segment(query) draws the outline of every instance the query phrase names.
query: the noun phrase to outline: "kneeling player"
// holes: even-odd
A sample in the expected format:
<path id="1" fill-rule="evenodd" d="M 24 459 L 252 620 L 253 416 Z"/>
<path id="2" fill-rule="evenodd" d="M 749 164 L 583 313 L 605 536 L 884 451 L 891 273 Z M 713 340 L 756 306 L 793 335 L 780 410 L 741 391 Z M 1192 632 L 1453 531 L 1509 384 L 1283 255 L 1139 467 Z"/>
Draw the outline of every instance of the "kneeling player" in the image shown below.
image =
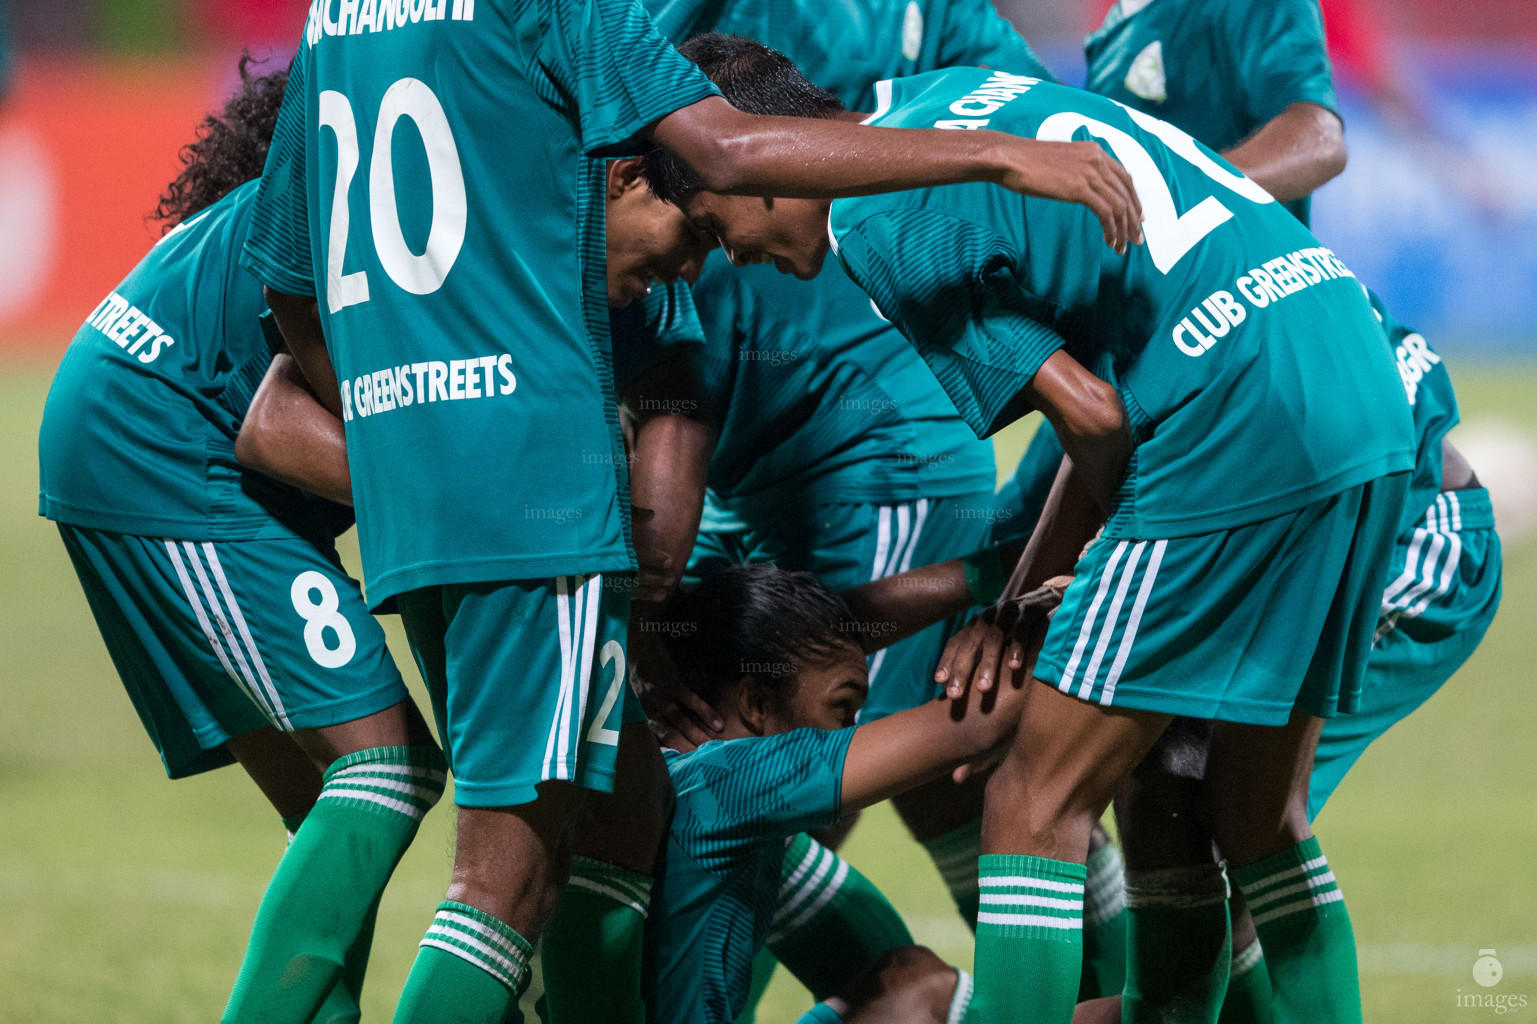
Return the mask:
<path id="1" fill-rule="evenodd" d="M 1411 421 L 1389 349 L 1353 276 L 1264 191 L 1173 127 L 1094 96 L 1009 73 L 958 69 L 888 83 L 872 124 L 1001 130 L 1034 138 L 1100 140 L 1129 168 L 1144 206 L 1147 249 L 1112 254 L 1070 208 L 968 185 L 821 205 L 710 196 L 677 162 L 656 154 L 651 182 L 744 260 L 770 257 L 804 275 L 816 271 L 832 239 L 843 265 L 917 348 L 979 435 L 1039 408 L 1071 456 L 1007 593 L 1013 595 L 1076 565 L 1076 580 L 1045 640 L 1018 742 L 989 785 L 981 875 L 977 1010 L 982 1021 L 1066 1021 L 1078 983 L 1080 921 L 1041 921 L 1034 893 L 1082 883 L 1090 829 L 1114 790 L 1176 714 L 1219 720 L 1211 772 L 1217 836 L 1241 887 L 1264 887 L 1275 873 L 1308 870 L 1316 900 L 1264 940 L 1273 960 L 1322 966 L 1286 977 L 1324 1020 L 1360 1014 L 1350 923 L 1306 822 L 1306 763 L 1324 717 L 1356 709 L 1414 449 Z M 848 117 L 775 54 L 745 40 L 704 36 L 684 48 L 738 103 Z M 1003 605 L 953 640 L 938 671 L 956 695 L 1026 668 Z"/>
<path id="2" fill-rule="evenodd" d="M 158 211 L 172 229 L 92 314 L 71 344 L 51 388 L 40 434 L 41 512 L 56 521 L 115 665 L 172 779 L 239 762 L 275 806 L 294 838 L 268 888 L 224 1021 L 355 1021 L 377 901 L 399 858 L 445 786 L 444 763 L 386 650 L 384 635 L 336 555 L 333 538 L 351 524 L 350 510 L 238 468 L 236 434 L 274 353 L 259 318 L 265 310 L 261 285 L 236 264 L 287 73 L 252 77 L 242 64 L 243 86 L 221 116 L 210 118 Z M 345 485 L 327 496 L 350 504 Z"/>
<path id="3" fill-rule="evenodd" d="M 810 575 L 759 565 L 728 568 L 680 598 L 667 619 L 668 646 L 690 686 L 724 719 L 724 738 L 687 753 L 666 753 L 678 800 L 647 924 L 646 995 L 651 1020 L 731 1022 L 746 1003 L 754 955 L 785 923 L 786 910 L 775 911 L 787 846 L 801 852 L 793 872 L 853 873 L 839 858 L 797 833 L 827 826 L 844 814 L 936 777 L 1007 743 L 1025 691 L 1007 684 L 991 696 L 973 695 L 969 703 L 935 702 L 854 727 L 868 689 L 867 649 L 856 640 L 864 632 L 845 603 Z M 970 979 L 912 945 L 900 927 L 888 931 L 889 946 L 882 950 L 867 931 L 821 964 L 819 990 L 832 993 L 802 1021 L 959 1021 L 965 1016 Z M 1045 914 L 1066 919 L 1082 907 L 1082 886 L 1064 888 Z M 1045 590 L 1031 600 L 1036 624 L 1056 596 Z M 1112 1000 L 1085 1005 L 1084 1014 L 1119 1015 Z M 873 896 L 867 881 L 853 883 Z"/>

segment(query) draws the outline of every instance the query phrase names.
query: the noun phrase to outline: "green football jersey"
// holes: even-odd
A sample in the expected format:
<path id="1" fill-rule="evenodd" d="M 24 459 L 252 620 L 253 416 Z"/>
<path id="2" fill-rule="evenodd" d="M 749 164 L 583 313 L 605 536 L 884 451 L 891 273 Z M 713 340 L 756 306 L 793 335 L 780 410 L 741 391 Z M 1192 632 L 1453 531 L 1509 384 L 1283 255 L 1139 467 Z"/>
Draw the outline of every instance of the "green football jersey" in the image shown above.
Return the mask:
<path id="1" fill-rule="evenodd" d="M 844 758 L 855 729 L 832 730 L 802 729 L 778 735 L 710 742 L 689 753 L 664 752 L 676 795 L 676 809 L 654 884 L 646 925 L 643 986 L 648 1020 L 682 1024 L 729 1024 L 744 1007 L 751 986 L 753 958 L 766 942 L 775 911 L 786 844 L 798 833 L 824 827 L 839 819 Z"/>
<path id="2" fill-rule="evenodd" d="M 791 57 L 808 80 L 832 92 L 852 110 L 874 110 L 874 83 L 890 78 L 903 77 L 956 65 L 985 66 L 1042 77 L 1051 77 L 1029 45 L 988 0 L 773 0 L 644 0 L 661 32 L 676 43 L 706 31 L 749 36 Z"/>
<path id="3" fill-rule="evenodd" d="M 719 432 L 708 476 L 711 522 L 785 514 L 788 510 L 833 502 L 882 503 L 991 491 L 996 479 L 991 444 L 975 439 L 920 358 L 856 285 L 836 267 L 805 283 L 763 266 L 733 268 L 722 252 L 711 255 L 691 295 L 682 285 L 652 289 L 646 324 L 627 310 L 615 315 L 615 347 L 620 376 L 656 361 L 662 351 L 690 341 L 680 322 L 696 332 L 690 345 L 708 416 Z"/>
<path id="4" fill-rule="evenodd" d="M 326 542 L 350 522 L 332 506 L 257 474 L 243 472 L 234 457 L 234 442 L 252 398 L 274 355 L 259 319 L 266 310 L 261 284 L 234 261 L 249 224 L 257 184 L 252 181 L 168 233 L 94 310 L 69 345 L 49 391 L 39 437 L 40 515 L 76 526 L 135 535 L 192 540 L 232 540 L 300 536 Z"/>
<path id="5" fill-rule="evenodd" d="M 1138 445 L 1109 528 L 1110 536 L 1175 536 L 1226 529 L 1270 517 L 1413 464 L 1412 423 L 1391 352 L 1359 284 L 1347 268 L 1263 190 L 1177 128 L 1101 97 L 1028 78 L 977 69 L 955 69 L 882 84 L 883 102 L 872 122 L 890 127 L 987 128 L 1049 140 L 1098 140 L 1129 169 L 1143 203 L 1146 243 L 1120 256 L 1104 245 L 1100 224 L 1081 206 L 1015 195 L 986 185 L 954 186 L 833 202 L 829 229 L 844 267 L 917 347 L 974 431 L 983 437 L 1027 412 L 1018 394 L 1048 356 L 1061 347 L 1119 387 Z"/>
<path id="6" fill-rule="evenodd" d="M 1338 111 L 1318 0 L 1120 0 L 1108 13 L 1100 29 L 1086 39 L 1087 89 L 1172 123 L 1216 151 L 1225 151 L 1248 137 L 1294 102 L 1310 102 Z M 1286 204 L 1305 225 L 1309 221 L 1309 199 Z"/>
<path id="7" fill-rule="evenodd" d="M 1401 380 L 1412 412 L 1417 445 L 1413 475 L 1400 532 L 1411 535 L 1416 526 L 1423 525 L 1425 510 L 1432 505 L 1441 488 L 1443 466 L 1442 441 L 1460 419 L 1458 404 L 1448 371 L 1440 356 L 1432 350 L 1420 334 L 1396 321 L 1376 294 L 1368 291 L 1368 297 L 1392 348 Z"/>
<path id="8" fill-rule="evenodd" d="M 341 390 L 363 561 L 371 602 L 421 586 L 631 569 L 625 466 L 613 394 L 604 268 L 602 156 L 640 152 L 648 125 L 718 91 L 660 36 L 635 0 L 338 0 L 313 6 L 269 159 L 245 255 L 262 281 L 284 292 L 316 295 Z"/>

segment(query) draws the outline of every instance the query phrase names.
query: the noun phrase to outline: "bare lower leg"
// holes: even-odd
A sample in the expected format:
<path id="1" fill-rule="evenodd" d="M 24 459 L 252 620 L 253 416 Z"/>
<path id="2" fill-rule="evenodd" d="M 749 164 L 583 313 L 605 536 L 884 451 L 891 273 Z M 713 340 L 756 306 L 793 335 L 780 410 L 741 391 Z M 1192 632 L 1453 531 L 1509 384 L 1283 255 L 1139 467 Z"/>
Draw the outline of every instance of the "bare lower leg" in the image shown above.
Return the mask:
<path id="1" fill-rule="evenodd" d="M 537 941 L 552 913 L 569 870 L 568 824 L 580 806 L 581 791 L 565 783 L 541 784 L 538 798 L 532 803 L 504 808 L 459 808 L 454 870 L 446 899 L 472 906 L 506 923 L 531 943 Z"/>
<path id="2" fill-rule="evenodd" d="M 1313 835 L 1307 816 L 1307 797 L 1315 750 L 1324 720 L 1295 710 L 1286 726 L 1276 728 L 1221 722 L 1214 726 L 1205 793 L 1214 834 L 1223 856 L 1234 866 L 1245 866 L 1290 848 Z"/>
<path id="3" fill-rule="evenodd" d="M 1170 715 L 1104 708 L 1075 699 L 1049 686 L 1037 684 L 1030 696 L 1014 745 L 987 785 L 982 848 L 988 854 L 1022 854 L 1082 864 L 1087 858 L 1091 833 L 1122 779 L 1139 761 L 1168 724 Z"/>
<path id="4" fill-rule="evenodd" d="M 572 852 L 644 875 L 652 875 L 672 810 L 672 789 L 661 752 L 646 723 L 628 723 L 622 728 L 613 794 L 589 793 L 576 820 L 572 841 Z"/>
<path id="5" fill-rule="evenodd" d="M 322 773 L 291 735 L 269 726 L 228 740 L 226 746 L 282 818 L 289 820 L 301 818 L 308 814 L 318 798 L 322 783 Z"/>

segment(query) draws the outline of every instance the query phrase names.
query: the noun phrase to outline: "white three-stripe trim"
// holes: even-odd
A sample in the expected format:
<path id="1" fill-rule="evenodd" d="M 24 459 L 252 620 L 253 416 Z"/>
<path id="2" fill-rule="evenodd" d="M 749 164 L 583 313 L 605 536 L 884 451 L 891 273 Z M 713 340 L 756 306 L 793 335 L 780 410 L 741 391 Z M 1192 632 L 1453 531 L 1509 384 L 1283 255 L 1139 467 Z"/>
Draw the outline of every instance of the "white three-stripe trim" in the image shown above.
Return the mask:
<path id="1" fill-rule="evenodd" d="M 910 569 L 920 534 L 926 521 L 929 509 L 929 499 L 920 499 L 913 503 L 879 507 L 877 521 L 877 545 L 870 578 L 873 582 Z M 887 648 L 881 648 L 871 659 L 867 681 L 872 684 L 884 661 Z M 894 544 L 892 536 L 893 517 L 895 518 L 896 536 Z"/>
<path id="2" fill-rule="evenodd" d="M 1100 685 L 1099 674 L 1117 628 L 1127 595 L 1149 541 L 1119 541 L 1106 564 L 1058 687 L 1063 693 L 1071 693 L 1107 597 L 1114 586 L 1114 594 L 1100 626 L 1099 634 L 1076 694 L 1080 699 L 1091 700 L 1097 684 L 1102 688 L 1097 702 L 1107 706 L 1113 702 L 1115 690 L 1130 654 L 1168 544 L 1167 540 L 1152 541 L 1152 548 L 1130 615 L 1108 672 Z M 1130 557 L 1121 564 L 1130 544 Z"/>
<path id="3" fill-rule="evenodd" d="M 192 542 L 166 540 L 164 544 L 197 622 L 226 673 L 278 728 L 289 731 L 293 728 L 230 587 L 211 543 L 204 543 L 202 547 L 225 603 L 222 607 L 196 547 Z"/>
<path id="4" fill-rule="evenodd" d="M 602 578 L 600 573 L 573 587 L 579 577 L 556 576 L 557 622 L 561 655 L 561 679 L 556 711 L 547 742 L 542 772 L 544 779 L 568 779 L 572 777 L 581 730 L 585 717 L 599 612 Z"/>

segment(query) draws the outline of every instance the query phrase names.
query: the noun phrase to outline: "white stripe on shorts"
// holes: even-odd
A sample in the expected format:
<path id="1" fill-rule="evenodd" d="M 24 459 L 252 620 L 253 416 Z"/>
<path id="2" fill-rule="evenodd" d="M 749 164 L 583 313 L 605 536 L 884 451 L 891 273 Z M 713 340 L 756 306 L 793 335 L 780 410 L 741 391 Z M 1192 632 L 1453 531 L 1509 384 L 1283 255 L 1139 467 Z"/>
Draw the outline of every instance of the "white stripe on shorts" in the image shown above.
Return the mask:
<path id="1" fill-rule="evenodd" d="M 245 644 L 253 665 L 261 681 L 263 689 L 282 728 L 286 731 L 293 731 L 279 694 L 268 672 L 243 614 L 229 584 L 212 542 L 205 542 L 202 546 L 209 565 L 241 638 Z"/>

